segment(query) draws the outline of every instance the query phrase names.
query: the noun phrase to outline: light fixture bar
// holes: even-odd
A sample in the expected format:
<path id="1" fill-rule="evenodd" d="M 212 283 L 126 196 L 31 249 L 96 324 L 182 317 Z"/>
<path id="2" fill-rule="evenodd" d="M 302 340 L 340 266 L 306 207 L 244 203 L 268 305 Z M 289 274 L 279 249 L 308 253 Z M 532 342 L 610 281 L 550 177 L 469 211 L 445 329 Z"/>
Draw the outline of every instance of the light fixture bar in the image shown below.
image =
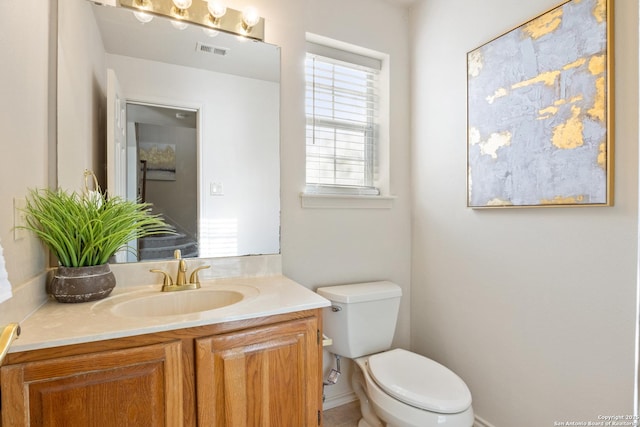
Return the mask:
<path id="1" fill-rule="evenodd" d="M 249 27 L 243 23 L 243 12 L 227 7 L 226 13 L 220 18 L 216 19 L 212 17 L 208 9 L 206 1 L 194 1 L 190 7 L 180 16 L 176 16 L 174 4 L 172 0 L 117 0 L 119 6 L 130 9 L 134 11 L 143 11 L 150 14 L 166 17 L 170 19 L 178 19 L 186 22 L 204 27 L 250 38 L 262 41 L 264 40 L 264 18 L 260 17 L 258 21 L 255 25 Z M 144 6 L 140 7 L 142 2 L 144 2 Z"/>

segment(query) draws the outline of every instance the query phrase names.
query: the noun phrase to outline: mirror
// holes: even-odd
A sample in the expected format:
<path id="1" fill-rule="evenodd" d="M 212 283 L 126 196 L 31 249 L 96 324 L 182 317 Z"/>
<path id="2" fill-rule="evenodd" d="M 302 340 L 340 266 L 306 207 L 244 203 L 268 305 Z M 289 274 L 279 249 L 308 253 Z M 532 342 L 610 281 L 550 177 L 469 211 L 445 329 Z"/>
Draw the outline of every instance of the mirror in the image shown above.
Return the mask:
<path id="1" fill-rule="evenodd" d="M 144 190 L 146 200 L 157 205 L 175 227 L 195 236 L 197 248 L 189 247 L 188 255 L 202 257 L 235 256 L 279 253 L 280 203 L 279 132 L 280 52 L 277 46 L 220 32 L 212 36 L 193 24 L 183 30 L 175 29 L 168 19 L 156 17 L 149 23 L 141 24 L 128 9 L 99 5 L 87 0 L 67 0 L 58 4 L 58 185 L 62 188 L 77 188 L 83 168 L 92 168 L 109 193 L 138 198 Z M 147 158 L 168 149 L 172 163 L 167 172 Z M 112 90 L 109 76 L 114 75 L 118 89 L 111 106 L 107 96 Z M 146 176 L 141 170 L 140 160 L 148 160 Z M 163 196 L 162 204 L 149 198 L 153 194 Z M 190 164 L 180 160 L 187 154 L 194 156 Z M 129 255 L 125 261 L 137 261 Z"/>

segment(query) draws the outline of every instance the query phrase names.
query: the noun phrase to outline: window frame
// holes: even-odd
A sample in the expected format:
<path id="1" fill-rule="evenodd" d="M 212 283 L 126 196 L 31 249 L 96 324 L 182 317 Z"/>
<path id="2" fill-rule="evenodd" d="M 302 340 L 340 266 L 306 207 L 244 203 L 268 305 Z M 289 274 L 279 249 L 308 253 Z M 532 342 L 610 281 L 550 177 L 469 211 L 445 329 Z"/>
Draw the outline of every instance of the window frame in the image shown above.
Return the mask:
<path id="1" fill-rule="evenodd" d="M 379 110 L 380 85 L 377 81 L 382 67 L 382 60 L 350 51 L 312 42 L 307 42 L 305 61 L 305 187 L 304 194 L 310 195 L 367 196 L 377 196 L 381 194 L 377 181 L 379 138 L 379 124 L 376 115 Z M 366 120 L 352 124 L 340 119 L 333 119 L 313 114 L 308 115 L 309 72 L 308 73 L 309 61 L 317 61 L 335 67 L 344 67 L 351 70 L 366 72 L 362 87 L 366 87 L 369 92 L 363 99 L 368 103 Z M 333 183 L 322 183 L 320 178 L 315 182 L 309 182 L 309 126 L 320 129 L 324 128 L 330 131 L 351 131 L 361 134 L 363 139 L 362 156 L 362 185 L 344 185 L 336 183 L 339 179 L 334 176 L 340 172 L 339 167 L 335 166 L 331 169 L 334 174 Z M 328 159 L 333 159 L 334 165 L 341 160 L 339 155 L 329 156 Z M 337 151 L 337 138 L 333 135 L 333 148 Z M 316 67 L 313 66 L 312 77 L 316 76 Z M 335 69 L 332 69 L 331 76 L 335 80 Z M 315 100 L 315 87 L 312 87 L 313 99 Z M 345 94 L 346 90 L 337 94 Z M 315 134 L 310 138 L 315 138 Z"/>

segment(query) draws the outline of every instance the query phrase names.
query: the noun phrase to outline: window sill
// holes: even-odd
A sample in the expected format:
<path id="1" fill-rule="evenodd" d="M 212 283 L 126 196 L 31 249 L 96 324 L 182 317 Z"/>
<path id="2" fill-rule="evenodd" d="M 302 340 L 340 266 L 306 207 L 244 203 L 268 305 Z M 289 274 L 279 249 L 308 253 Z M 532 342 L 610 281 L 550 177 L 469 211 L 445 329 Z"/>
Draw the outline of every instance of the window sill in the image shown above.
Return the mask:
<path id="1" fill-rule="evenodd" d="M 389 209 L 393 206 L 393 202 L 396 196 L 362 195 L 346 195 L 324 194 L 318 194 L 300 193 L 301 202 L 302 208 L 317 208 L 340 209 Z"/>

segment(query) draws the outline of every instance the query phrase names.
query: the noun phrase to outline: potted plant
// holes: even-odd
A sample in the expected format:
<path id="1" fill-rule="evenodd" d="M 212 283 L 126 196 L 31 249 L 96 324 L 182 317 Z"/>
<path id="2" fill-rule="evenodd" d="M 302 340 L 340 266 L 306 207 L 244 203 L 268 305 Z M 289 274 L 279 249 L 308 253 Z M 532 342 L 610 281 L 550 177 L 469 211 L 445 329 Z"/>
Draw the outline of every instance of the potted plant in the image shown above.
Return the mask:
<path id="1" fill-rule="evenodd" d="M 22 228 L 32 231 L 57 258 L 59 266 L 48 286 L 48 292 L 60 302 L 83 302 L 97 300 L 108 296 L 115 286 L 115 277 L 109 267 L 109 259 L 122 248 L 133 249 L 126 247 L 128 243 L 135 239 L 154 234 L 171 232 L 170 228 L 160 216 L 151 213 L 150 204 L 131 201 L 116 197 L 109 197 L 99 190 L 94 172 L 85 171 L 85 191 L 80 194 L 75 192 L 69 193 L 59 189 L 32 190 L 27 198 L 24 210 L 25 216 L 25 224 Z M 88 178 L 93 178 L 95 191 L 89 190 L 87 183 Z"/>

